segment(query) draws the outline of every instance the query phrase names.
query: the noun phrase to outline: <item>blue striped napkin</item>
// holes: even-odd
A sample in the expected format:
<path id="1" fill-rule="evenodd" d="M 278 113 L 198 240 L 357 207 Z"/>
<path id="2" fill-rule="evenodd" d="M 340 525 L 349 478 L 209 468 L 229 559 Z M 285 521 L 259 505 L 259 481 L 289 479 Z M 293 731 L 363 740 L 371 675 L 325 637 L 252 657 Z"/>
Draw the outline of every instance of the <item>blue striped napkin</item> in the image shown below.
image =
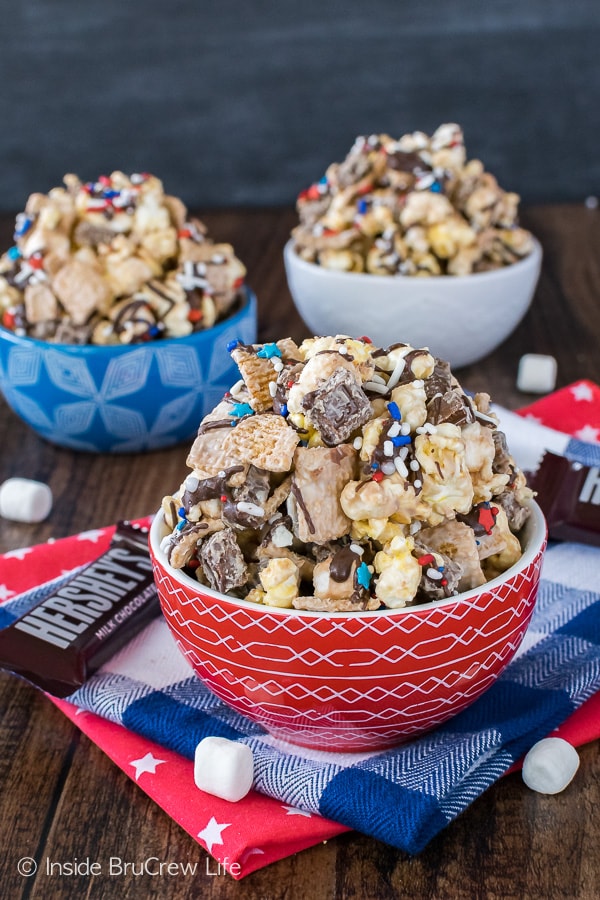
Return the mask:
<path id="1" fill-rule="evenodd" d="M 521 649 L 498 681 L 474 705 L 434 731 L 389 751 L 346 754 L 307 751 L 276 740 L 214 697 L 191 673 L 160 616 L 68 699 L 76 705 L 118 723 L 191 759 L 199 740 L 211 734 L 245 742 L 253 749 L 256 789 L 287 804 L 322 815 L 406 851 L 416 853 L 507 770 L 537 740 L 547 735 L 600 687 L 600 549 L 567 542 L 550 546 L 545 557 L 537 606 Z M 21 614 L 61 582 L 64 576 L 2 605 L 2 627 Z"/>

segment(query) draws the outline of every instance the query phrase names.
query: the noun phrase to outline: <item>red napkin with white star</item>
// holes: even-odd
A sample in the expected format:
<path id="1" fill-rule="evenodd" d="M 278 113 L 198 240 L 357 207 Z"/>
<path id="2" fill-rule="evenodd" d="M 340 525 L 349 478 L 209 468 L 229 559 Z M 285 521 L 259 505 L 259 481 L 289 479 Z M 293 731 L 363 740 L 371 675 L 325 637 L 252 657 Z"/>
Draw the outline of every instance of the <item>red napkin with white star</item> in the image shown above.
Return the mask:
<path id="1" fill-rule="evenodd" d="M 195 789 L 192 762 L 122 727 L 64 701 L 50 698 L 67 716 L 211 855 L 218 863 L 203 857 L 191 862 L 198 874 L 214 874 L 217 863 L 238 879 L 259 868 L 346 831 L 346 827 L 292 807 L 253 791 L 239 803 L 230 803 Z M 0 558 L 0 600 L 6 600 L 66 571 L 95 559 L 107 548 L 114 528 L 109 527 L 9 553 Z M 591 442 L 600 442 L 600 387 L 588 381 L 579 381 L 520 410 L 521 415 L 531 417 L 542 424 Z M 600 694 L 596 694 L 581 707 L 555 732 L 576 746 L 600 737 Z"/>

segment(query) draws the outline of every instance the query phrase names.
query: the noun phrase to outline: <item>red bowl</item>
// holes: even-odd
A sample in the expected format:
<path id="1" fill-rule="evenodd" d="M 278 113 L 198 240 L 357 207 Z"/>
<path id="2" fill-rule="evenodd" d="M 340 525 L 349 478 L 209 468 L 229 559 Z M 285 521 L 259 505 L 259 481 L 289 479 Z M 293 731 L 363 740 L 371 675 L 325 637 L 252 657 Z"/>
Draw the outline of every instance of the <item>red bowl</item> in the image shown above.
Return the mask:
<path id="1" fill-rule="evenodd" d="M 531 502 L 532 513 L 523 533 L 524 552 L 519 562 L 497 578 L 478 588 L 448 599 L 394 610 L 347 613 L 321 613 L 268 607 L 215 592 L 170 566 L 159 546 L 165 531 L 161 512 L 155 517 L 150 534 L 150 548 L 162 611 L 179 648 L 203 683 L 220 699 L 280 739 L 314 749 L 342 751 L 380 750 L 439 725 L 475 701 L 496 679 L 512 659 L 525 634 L 535 603 L 547 533 L 545 520 L 537 503 Z"/>

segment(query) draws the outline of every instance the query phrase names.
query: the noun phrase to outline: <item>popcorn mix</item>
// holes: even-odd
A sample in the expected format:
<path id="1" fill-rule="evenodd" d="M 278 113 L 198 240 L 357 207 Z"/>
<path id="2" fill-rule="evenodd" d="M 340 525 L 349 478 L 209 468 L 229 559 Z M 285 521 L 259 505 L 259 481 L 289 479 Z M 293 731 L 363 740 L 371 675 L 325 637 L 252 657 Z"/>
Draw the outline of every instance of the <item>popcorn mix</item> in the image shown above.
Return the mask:
<path id="1" fill-rule="evenodd" d="M 401 342 L 379 349 L 367 338 L 335 337 L 308 338 L 299 347 L 289 338 L 274 343 L 247 345 L 232 340 L 227 349 L 238 364 L 241 379 L 201 423 L 187 460 L 190 471 L 177 493 L 162 500 L 165 528 L 162 548 L 171 563 L 217 591 L 275 607 L 338 612 L 392 608 L 447 598 L 485 583 L 517 562 L 522 553 L 518 535 L 528 517 L 532 494 L 509 452 L 486 394 L 466 395 L 445 361 Z"/>
<path id="2" fill-rule="evenodd" d="M 54 188 L 47 194 L 35 193 L 29 197 L 24 211 L 17 216 L 13 245 L 0 259 L 0 323 L 16 333 L 47 341 L 80 344 L 128 344 L 168 337 L 179 337 L 210 327 L 229 313 L 239 299 L 246 271 L 229 244 L 213 243 L 203 222 L 190 217 L 180 199 L 165 194 L 160 180 L 148 173 L 127 175 L 117 171 L 84 185 L 75 175 L 65 175 L 63 187 Z"/>
<path id="3" fill-rule="evenodd" d="M 503 190 L 478 159 L 467 160 L 462 130 L 457 124 L 442 124 L 431 137 L 418 131 L 396 140 L 385 134 L 358 137 L 343 162 L 331 164 L 322 178 L 298 195 L 297 206 L 300 224 L 291 232 L 296 250 L 303 260 L 331 269 L 385 275 L 429 276 L 442 275 L 460 276 L 499 268 L 515 262 L 529 254 L 533 247 L 531 234 L 517 225 L 519 195 Z"/>

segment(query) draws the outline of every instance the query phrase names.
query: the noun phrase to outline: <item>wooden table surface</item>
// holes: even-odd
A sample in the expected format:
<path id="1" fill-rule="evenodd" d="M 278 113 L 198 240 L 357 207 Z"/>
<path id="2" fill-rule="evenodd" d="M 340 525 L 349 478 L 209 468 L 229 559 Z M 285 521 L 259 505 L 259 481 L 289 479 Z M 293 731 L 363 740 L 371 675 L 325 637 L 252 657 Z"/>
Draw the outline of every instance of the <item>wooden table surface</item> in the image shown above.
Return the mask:
<path id="1" fill-rule="evenodd" d="M 598 741 L 581 748 L 581 766 L 575 780 L 565 792 L 549 798 L 527 790 L 518 774 L 508 775 L 484 794 L 415 858 L 357 833 L 348 833 L 236 881 L 226 874 L 205 874 L 208 855 L 42 695 L 17 678 L 1 673 L 0 688 L 0 898 L 198 897 L 255 900 L 266 898 L 594 898 L 600 897 L 600 758 Z M 558 361 L 558 388 L 584 376 L 600 383 L 600 211 L 572 205 L 524 209 L 521 221 L 539 237 L 544 249 L 543 271 L 532 306 L 515 333 L 485 361 L 457 372 L 465 388 L 488 391 L 498 403 L 514 409 L 536 398 L 516 391 L 518 359 L 526 352 L 552 354 Z M 35 526 L 0 520 L 0 553 L 156 511 L 163 495 L 178 486 L 185 472 L 185 446 L 138 456 L 87 455 L 51 446 L 27 429 L 0 398 L 0 482 L 14 475 L 47 481 L 54 494 L 54 508 L 48 520 Z M 284 273 L 281 251 L 296 217 L 292 209 L 200 211 L 215 238 L 230 241 L 249 269 L 248 281 L 259 297 L 259 340 L 274 340 L 287 334 L 299 340 L 308 334 L 291 301 Z M 107 868 L 111 855 L 130 860 L 199 861 L 200 876 L 49 877 L 42 872 L 30 879 L 18 875 L 17 862 L 23 856 L 54 860 L 96 859 Z M 0 247 L 11 242 L 12 221 L 6 216 L 0 223 Z"/>

